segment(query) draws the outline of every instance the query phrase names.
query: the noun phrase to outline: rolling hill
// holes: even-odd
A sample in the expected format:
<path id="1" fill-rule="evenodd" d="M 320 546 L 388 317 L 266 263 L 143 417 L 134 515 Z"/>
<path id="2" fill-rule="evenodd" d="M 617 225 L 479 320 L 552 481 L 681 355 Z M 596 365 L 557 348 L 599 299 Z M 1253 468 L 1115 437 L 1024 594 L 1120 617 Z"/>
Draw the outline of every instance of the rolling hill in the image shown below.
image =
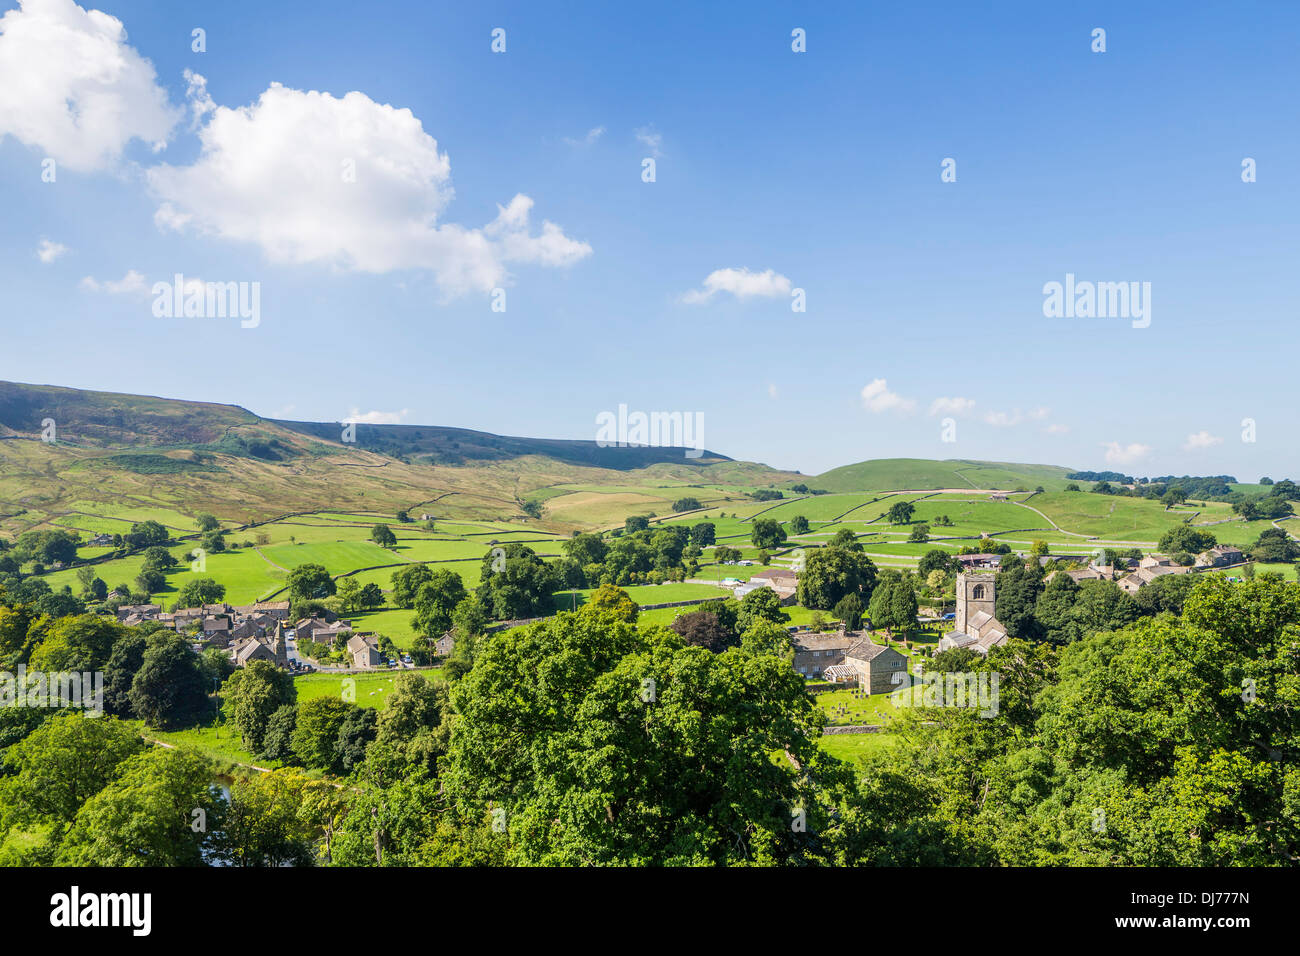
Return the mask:
<path id="1" fill-rule="evenodd" d="M 897 458 L 872 460 L 838 467 L 815 477 L 802 480 L 811 487 L 837 493 L 889 490 L 988 489 L 1012 490 L 1021 486 L 1031 491 L 1041 484 L 1046 490 L 1063 490 L 1068 481 L 1065 476 L 1077 469 L 1060 466 L 962 460 L 935 460 Z"/>
<path id="2" fill-rule="evenodd" d="M 698 458 L 686 458 L 683 449 L 601 447 L 594 442 L 519 438 L 446 427 L 358 425 L 355 443 L 342 443 L 339 424 L 274 421 L 236 406 L 47 386 L 0 382 L 0 530 L 7 534 L 113 516 L 122 521 L 152 519 L 189 532 L 194 514 L 209 512 L 230 523 L 247 524 L 293 513 L 335 509 L 390 515 L 436 502 L 440 517 L 486 520 L 524 520 L 523 505 L 530 500 L 559 500 L 589 487 L 596 493 L 632 485 L 629 510 L 666 512 L 684 488 L 712 489 L 705 497 L 721 500 L 743 495 L 743 488 L 787 482 L 792 474 L 708 452 Z M 614 500 L 604 496 L 588 511 L 572 507 L 572 498 L 539 524 L 560 531 L 607 523 Z M 44 421 L 53 420 L 55 442 L 41 441 Z"/>
<path id="3" fill-rule="evenodd" d="M 105 517 L 119 523 L 150 518 L 189 532 L 195 515 L 207 512 L 235 525 L 257 523 L 296 513 L 335 510 L 380 515 L 429 510 L 446 519 L 520 522 L 554 532 L 610 526 L 629 514 L 670 514 L 674 500 L 692 496 L 711 509 L 734 511 L 757 488 L 789 488 L 799 482 L 840 495 L 895 490 L 1065 488 L 1069 467 L 964 460 L 882 459 L 846 465 L 812 478 L 711 452 L 688 459 L 680 448 L 605 448 L 592 441 L 513 437 L 444 426 L 358 424 L 355 443 L 341 443 L 341 425 L 265 419 L 239 406 L 0 381 L 0 532 L 13 535 L 33 527 L 88 526 Z M 40 440 L 44 421 L 55 421 L 56 442 Z M 544 506 L 541 519 L 526 518 L 524 505 L 531 501 Z"/>

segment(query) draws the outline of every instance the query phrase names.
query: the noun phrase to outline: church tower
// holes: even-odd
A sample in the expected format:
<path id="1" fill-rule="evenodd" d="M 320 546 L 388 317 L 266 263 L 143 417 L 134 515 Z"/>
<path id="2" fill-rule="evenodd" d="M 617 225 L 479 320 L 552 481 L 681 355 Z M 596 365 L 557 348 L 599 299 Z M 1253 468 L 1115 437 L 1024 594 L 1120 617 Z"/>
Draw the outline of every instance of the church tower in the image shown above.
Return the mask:
<path id="1" fill-rule="evenodd" d="M 986 612 L 990 617 L 994 617 L 996 574 L 967 574 L 963 572 L 958 574 L 956 580 L 956 604 L 955 631 L 961 633 L 970 633 L 967 629 L 969 619 L 980 611 Z"/>

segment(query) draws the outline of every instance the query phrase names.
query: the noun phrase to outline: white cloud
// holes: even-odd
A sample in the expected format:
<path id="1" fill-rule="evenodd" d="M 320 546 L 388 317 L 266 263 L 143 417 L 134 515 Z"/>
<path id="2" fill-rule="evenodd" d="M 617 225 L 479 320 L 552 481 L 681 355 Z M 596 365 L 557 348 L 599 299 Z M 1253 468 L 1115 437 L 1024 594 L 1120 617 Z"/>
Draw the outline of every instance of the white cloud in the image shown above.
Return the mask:
<path id="1" fill-rule="evenodd" d="M 1105 450 L 1105 460 L 1107 464 L 1122 465 L 1129 465 L 1137 462 L 1146 457 L 1151 450 L 1150 446 L 1138 443 L 1131 443 L 1126 446 L 1114 441 L 1101 443 Z"/>
<path id="2" fill-rule="evenodd" d="M 687 304 L 698 304 L 708 302 L 719 292 L 726 292 L 741 300 L 753 297 L 781 297 L 789 295 L 792 285 L 790 279 L 770 269 L 760 273 L 752 272 L 747 268 L 722 268 L 714 271 L 705 278 L 702 289 L 688 291 L 680 299 Z"/>
<path id="3" fill-rule="evenodd" d="M 50 264 L 63 255 L 68 251 L 67 247 L 60 243 L 52 241 L 46 238 L 42 238 L 36 253 L 40 261 L 44 264 Z"/>
<path id="4" fill-rule="evenodd" d="M 1186 451 L 1192 451 L 1211 447 L 1223 443 L 1223 437 L 1211 435 L 1208 431 L 1203 430 L 1189 435 L 1182 449 Z"/>
<path id="5" fill-rule="evenodd" d="M 10 135 L 75 171 L 91 171 L 114 166 L 130 140 L 139 139 L 161 150 L 181 114 L 169 104 L 166 91 L 157 84 L 154 66 L 127 43 L 122 21 L 99 10 L 86 11 L 71 0 L 20 0 L 20 7 L 0 16 L 0 136 Z"/>
<path id="6" fill-rule="evenodd" d="M 1058 435 L 1068 434 L 1070 430 L 1070 426 L 1059 423 L 1054 423 L 1047 426 L 1044 430 L 1047 434 Z"/>
<path id="7" fill-rule="evenodd" d="M 778 398 L 778 388 L 774 383 L 770 383 L 767 387 L 768 393 L 770 398 L 774 400 Z"/>
<path id="8" fill-rule="evenodd" d="M 568 137 L 564 137 L 564 142 L 570 146 L 577 148 L 583 148 L 592 146 L 605 133 L 605 126 L 599 126 L 589 130 L 584 137 L 576 139 Z"/>
<path id="9" fill-rule="evenodd" d="M 344 423 L 385 424 L 399 424 L 410 412 L 409 408 L 396 412 L 372 411 L 361 413 L 358 408 L 353 408 L 351 414 L 344 419 Z"/>
<path id="10" fill-rule="evenodd" d="M 916 404 L 914 400 L 905 398 L 888 390 L 886 379 L 880 378 L 872 381 L 861 390 L 861 397 L 864 407 L 872 413 L 881 413 L 887 411 L 896 411 L 907 413 L 914 411 Z"/>
<path id="11" fill-rule="evenodd" d="M 985 413 L 983 420 L 988 424 L 998 427 L 1010 427 L 1018 425 L 1026 421 L 1039 421 L 1045 419 L 1051 411 L 1045 407 L 1038 407 L 1024 414 L 1018 407 L 1011 412 L 992 411 Z"/>
<path id="12" fill-rule="evenodd" d="M 102 292 L 112 294 L 143 294 L 148 293 L 150 288 L 144 276 L 136 270 L 129 270 L 122 279 L 101 281 L 89 276 L 84 277 L 80 283 L 81 289 L 91 292 Z"/>
<path id="13" fill-rule="evenodd" d="M 938 397 L 932 403 L 929 410 L 929 416 L 942 415 L 965 415 L 971 412 L 975 404 L 973 399 L 961 397 Z"/>
<path id="14" fill-rule="evenodd" d="M 662 134 L 655 131 L 648 127 L 643 127 L 635 130 L 634 134 L 637 140 L 649 150 L 652 157 L 659 158 L 663 155 L 661 151 L 662 143 Z"/>
<path id="15" fill-rule="evenodd" d="M 201 100 L 195 114 L 206 119 L 198 132 L 202 151 L 191 166 L 159 165 L 148 170 L 149 185 L 161 201 L 154 220 L 163 229 L 188 230 L 257 244 L 272 261 L 293 264 L 322 263 L 357 272 L 382 273 L 403 269 L 430 270 L 448 295 L 506 285 L 510 262 L 565 267 L 591 254 L 590 245 L 567 237 L 558 225 L 544 220 L 539 234 L 529 234 L 530 197 L 517 195 L 482 229 L 437 222 L 453 198 L 449 159 L 410 110 L 377 103 L 357 90 L 337 98 L 326 92 L 293 90 L 274 82 L 253 105 L 234 109 Z M 191 76 L 191 95 L 207 97 L 203 78 Z"/>

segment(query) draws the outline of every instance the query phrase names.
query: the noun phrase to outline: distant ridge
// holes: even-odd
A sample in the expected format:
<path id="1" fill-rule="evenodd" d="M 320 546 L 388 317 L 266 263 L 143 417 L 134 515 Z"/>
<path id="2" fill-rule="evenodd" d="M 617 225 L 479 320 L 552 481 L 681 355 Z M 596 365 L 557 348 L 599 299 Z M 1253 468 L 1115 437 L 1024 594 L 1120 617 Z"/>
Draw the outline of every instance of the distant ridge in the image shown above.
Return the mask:
<path id="1" fill-rule="evenodd" d="M 429 464 L 461 465 L 476 461 L 496 461 L 528 455 L 540 455 L 568 463 L 619 470 L 636 469 L 659 463 L 703 465 L 734 461 L 729 457 L 707 450 L 695 458 L 685 457 L 687 449 L 680 447 L 603 447 L 593 441 L 512 437 L 447 426 L 357 424 L 356 441 L 368 450 Z M 275 424 L 313 437 L 334 441 L 339 441 L 340 427 L 339 423 L 311 423 L 276 420 Z"/>
<path id="2" fill-rule="evenodd" d="M 338 445 L 341 437 L 341 424 L 265 419 L 240 406 L 45 385 L 0 382 L 0 437 L 38 436 L 44 420 L 54 419 L 59 440 L 78 447 L 97 448 L 192 450 L 244 454 L 267 460 L 280 460 L 327 451 L 306 438 Z M 734 461 L 710 450 L 690 459 L 680 447 L 603 447 L 593 441 L 515 437 L 446 426 L 357 424 L 357 448 L 415 463 L 453 465 L 503 461 L 532 454 L 571 464 L 625 471 L 662 463 L 701 466 Z"/>

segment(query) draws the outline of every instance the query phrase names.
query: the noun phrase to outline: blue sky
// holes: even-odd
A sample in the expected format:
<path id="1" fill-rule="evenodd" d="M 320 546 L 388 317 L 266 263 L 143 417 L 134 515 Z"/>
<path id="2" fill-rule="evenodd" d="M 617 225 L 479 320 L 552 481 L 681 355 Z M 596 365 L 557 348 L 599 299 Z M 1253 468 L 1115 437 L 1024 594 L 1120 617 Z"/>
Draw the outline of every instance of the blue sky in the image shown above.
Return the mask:
<path id="1" fill-rule="evenodd" d="M 262 415 L 310 420 L 397 420 L 531 436 L 594 438 L 597 414 L 618 408 L 703 412 L 708 448 L 810 474 L 863 458 L 903 456 L 1043 462 L 1140 474 L 1300 475 L 1290 384 L 1295 366 L 1300 190 L 1296 177 L 1300 8 L 1290 4 L 1048 4 L 800 5 L 783 3 L 667 5 L 227 2 L 209 5 L 32 0 L 0 3 L 0 273 L 6 292 L 0 378 L 240 404 Z M 153 316 L 151 286 L 178 273 L 207 280 L 260 282 L 261 322 Z M 1042 287 L 1070 272 L 1081 280 L 1151 282 L 1151 325 L 1136 329 L 1124 318 L 1045 318 Z M 357 182 L 342 188 L 329 172 L 357 155 Z M 941 160 L 955 159 L 957 182 L 940 182 Z M 491 288 L 506 289 L 506 312 L 491 311 Z M 956 420 L 956 442 L 940 441 L 943 417 Z M 807 312 L 791 311 L 792 288 L 805 289 Z M 45 157 L 57 160 L 56 182 L 40 181 Z M 793 28 L 806 30 L 807 52 L 791 51 Z M 1257 161 L 1257 182 L 1242 182 L 1243 158 Z M 489 49 L 495 27 L 506 29 L 506 52 Z M 656 182 L 641 181 L 644 158 L 656 158 Z M 206 52 L 191 51 L 193 28 L 206 30 Z M 1106 52 L 1091 50 L 1096 27 L 1106 29 Z M 1242 441 L 1243 419 L 1255 421 L 1255 442 Z"/>

